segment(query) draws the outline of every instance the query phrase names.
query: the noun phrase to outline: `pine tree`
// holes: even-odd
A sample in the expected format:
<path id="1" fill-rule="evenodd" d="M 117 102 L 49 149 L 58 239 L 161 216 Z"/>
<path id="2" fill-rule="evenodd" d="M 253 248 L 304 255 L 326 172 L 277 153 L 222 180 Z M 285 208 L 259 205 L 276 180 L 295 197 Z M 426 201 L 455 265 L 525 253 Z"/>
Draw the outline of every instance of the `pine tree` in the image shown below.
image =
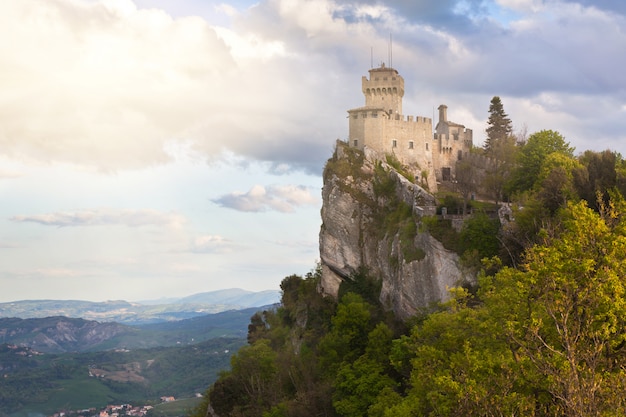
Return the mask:
<path id="1" fill-rule="evenodd" d="M 508 138 L 512 133 L 512 123 L 505 112 L 500 97 L 494 96 L 490 102 L 488 124 L 489 125 L 486 130 L 487 136 L 484 146 L 485 151 L 489 153 L 496 147 L 498 143 Z"/>

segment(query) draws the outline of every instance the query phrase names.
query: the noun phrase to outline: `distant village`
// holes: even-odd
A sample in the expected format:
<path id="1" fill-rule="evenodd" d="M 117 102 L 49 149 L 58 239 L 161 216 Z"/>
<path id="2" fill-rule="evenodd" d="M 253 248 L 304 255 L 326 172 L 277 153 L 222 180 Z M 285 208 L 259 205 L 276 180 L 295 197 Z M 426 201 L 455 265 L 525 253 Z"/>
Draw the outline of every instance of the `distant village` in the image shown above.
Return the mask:
<path id="1" fill-rule="evenodd" d="M 79 410 L 69 410 L 55 413 L 47 417 L 122 417 L 126 416 L 139 417 L 143 417 L 147 415 L 149 411 L 155 408 L 151 405 L 137 406 L 133 406 L 129 404 L 124 404 L 120 405 L 108 405 L 100 410 L 96 408 L 91 408 Z M 176 401 L 176 398 L 172 396 L 162 396 L 160 399 L 162 403 L 167 403 Z M 203 395 L 197 392 L 196 396 L 200 397 Z"/>

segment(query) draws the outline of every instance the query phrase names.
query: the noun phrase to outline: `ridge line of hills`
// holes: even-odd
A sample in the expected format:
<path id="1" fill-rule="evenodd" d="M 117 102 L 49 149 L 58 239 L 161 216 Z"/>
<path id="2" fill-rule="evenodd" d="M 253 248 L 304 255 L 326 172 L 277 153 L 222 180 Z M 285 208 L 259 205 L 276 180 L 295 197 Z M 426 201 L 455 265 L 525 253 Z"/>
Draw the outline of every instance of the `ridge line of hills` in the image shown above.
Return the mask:
<path id="1" fill-rule="evenodd" d="M 131 302 L 123 300 L 117 300 L 98 302 L 75 300 L 23 300 L 0 303 L 0 317 L 28 319 L 61 316 L 71 318 L 78 318 L 102 322 L 113 322 L 129 325 L 138 325 L 176 321 L 232 310 L 238 310 L 271 305 L 280 302 L 280 290 L 270 290 L 255 292 L 235 288 L 230 289 L 199 293 L 180 298 Z"/>
<path id="2" fill-rule="evenodd" d="M 273 307 L 269 306 L 232 310 L 175 321 L 137 325 L 129 325 L 112 322 L 100 322 L 78 318 L 59 316 L 40 318 L 0 318 L 0 344 L 17 345 L 27 347 L 41 353 L 54 354 L 76 352 L 92 352 L 101 351 L 146 349 L 158 347 L 183 346 L 199 343 L 212 339 L 228 337 L 245 339 L 247 327 L 251 316 L 260 310 Z"/>

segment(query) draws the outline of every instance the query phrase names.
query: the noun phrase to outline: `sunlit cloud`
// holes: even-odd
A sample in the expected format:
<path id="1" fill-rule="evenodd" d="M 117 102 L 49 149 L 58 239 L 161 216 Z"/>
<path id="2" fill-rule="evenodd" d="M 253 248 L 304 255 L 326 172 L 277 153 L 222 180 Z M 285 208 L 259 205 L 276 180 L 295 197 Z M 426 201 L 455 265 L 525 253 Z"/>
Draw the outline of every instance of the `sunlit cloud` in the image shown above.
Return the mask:
<path id="1" fill-rule="evenodd" d="M 309 187 L 293 185 L 274 185 L 266 187 L 260 185 L 256 185 L 248 191 L 244 193 L 240 192 L 234 192 L 212 200 L 212 201 L 220 206 L 246 212 L 253 212 L 276 211 L 286 213 L 290 213 L 295 211 L 297 207 L 318 204 L 320 200 L 312 194 L 313 190 Z"/>
<path id="2" fill-rule="evenodd" d="M 16 171 L 7 170 L 0 168 L 0 180 L 5 179 L 11 179 L 18 178 L 25 175 L 21 173 Z"/>
<path id="3" fill-rule="evenodd" d="M 67 227 L 88 226 L 117 225 L 122 225 L 130 227 L 135 227 L 151 225 L 179 227 L 185 222 L 185 218 L 177 213 L 169 212 L 162 212 L 155 210 L 146 209 L 140 210 L 130 210 L 103 208 L 101 209 L 70 211 L 31 215 L 21 215 L 13 216 L 10 220 L 23 223 L 28 222 L 35 223 L 47 226 Z"/>

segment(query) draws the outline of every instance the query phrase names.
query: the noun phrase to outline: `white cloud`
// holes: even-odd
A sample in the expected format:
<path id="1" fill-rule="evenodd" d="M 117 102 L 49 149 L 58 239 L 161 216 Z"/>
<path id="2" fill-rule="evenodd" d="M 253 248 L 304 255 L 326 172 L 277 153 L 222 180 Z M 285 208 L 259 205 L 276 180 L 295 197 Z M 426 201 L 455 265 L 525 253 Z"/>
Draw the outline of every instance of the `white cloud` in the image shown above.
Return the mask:
<path id="1" fill-rule="evenodd" d="M 504 7 L 511 9 L 515 11 L 529 13 L 536 13 L 540 11 L 543 7 L 543 0 L 496 0 L 496 3 Z"/>
<path id="2" fill-rule="evenodd" d="M 158 9 L 137 9 L 130 0 L 84 2 L 75 0 L 0 2 L 0 25 L 3 35 L 0 41 L 0 153 L 40 161 L 60 161 L 112 170 L 143 167 L 168 161 L 169 157 L 163 148 L 167 140 L 188 140 L 209 159 L 227 150 L 255 159 L 312 167 L 321 164 L 323 141 L 333 141 L 331 131 L 302 139 L 302 131 L 313 125 L 319 126 L 314 109 L 326 100 L 314 94 L 324 83 L 303 73 L 310 65 L 298 57 L 308 55 L 301 35 L 283 40 L 254 28 L 256 10 L 238 19 L 243 30 L 213 27 L 199 17 L 172 18 Z M 333 22 L 328 5 L 316 13 L 315 26 L 307 29 L 312 36 L 329 29 L 327 24 Z M 312 25 L 295 3 L 281 12 L 296 25 Z M 273 5 L 282 11 L 281 1 Z M 319 60 L 332 59 L 317 54 Z M 299 136 L 300 140 L 296 149 L 294 141 Z"/>
<path id="3" fill-rule="evenodd" d="M 232 252 L 233 248 L 233 242 L 221 236 L 217 235 L 203 235 L 195 238 L 191 246 L 191 252 L 198 253 L 228 253 Z"/>
<path id="4" fill-rule="evenodd" d="M 226 46 L 209 26 L 199 18 L 172 19 L 161 10 L 137 10 L 129 0 L 88 3 L 71 0 L 47 1 L 27 0 L 18 2 L 2 2 L 0 6 L 0 21 L 4 35 L 0 39 L 0 86 L 3 91 L 0 103 L 0 142 L 4 152 L 29 158 L 66 161 L 109 169 L 143 166 L 168 160 L 163 148 L 164 141 L 180 134 L 200 119 L 205 112 L 218 104 L 219 98 L 227 92 L 219 87 L 227 74 L 235 66 Z"/>
<path id="5" fill-rule="evenodd" d="M 18 178 L 22 176 L 23 176 L 23 174 L 19 172 L 10 170 L 7 170 L 0 168 L 0 180 L 5 179 L 9 179 Z"/>
<path id="6" fill-rule="evenodd" d="M 626 45 L 624 17 L 604 9 L 567 1 L 497 0 L 499 6 L 519 13 L 510 25 L 498 26 L 498 20 L 481 19 L 489 8 L 470 2 L 449 1 L 435 2 L 376 1 L 266 0 L 241 11 L 224 5 L 215 6 L 233 19 L 231 27 L 215 27 L 198 17 L 173 18 L 159 9 L 137 9 L 131 1 L 25 0 L 0 3 L 0 80 L 0 153 L 43 161 L 62 161 L 109 170 L 142 167 L 170 160 L 163 148 L 167 140 L 184 140 L 208 159 L 229 151 L 248 158 L 303 168 L 318 174 L 335 137 L 345 135 L 344 110 L 359 104 L 358 81 L 369 65 L 370 47 L 375 46 L 375 62 L 388 59 L 386 38 L 394 32 L 394 62 L 407 81 L 407 100 L 410 94 L 454 95 L 459 104 L 468 107 L 471 100 L 487 100 L 494 94 L 528 98 L 545 91 L 619 94 L 625 90 L 619 59 Z M 470 9 L 473 18 L 456 14 L 459 4 Z"/>
<path id="7" fill-rule="evenodd" d="M 255 185 L 247 192 L 234 192 L 211 200 L 220 206 L 246 212 L 261 212 L 271 210 L 285 213 L 294 212 L 297 207 L 309 205 L 314 205 L 319 203 L 319 199 L 313 196 L 311 187 L 292 185 L 274 185 L 266 187 L 259 185 Z"/>
<path id="8" fill-rule="evenodd" d="M 178 214 L 172 212 L 166 213 L 151 209 L 135 210 L 100 208 L 100 209 L 71 211 L 32 215 L 19 215 L 13 216 L 10 220 L 17 222 L 30 222 L 48 226 L 66 227 L 87 226 L 120 225 L 135 227 L 150 225 L 167 226 L 178 228 L 185 222 L 185 218 Z"/>

